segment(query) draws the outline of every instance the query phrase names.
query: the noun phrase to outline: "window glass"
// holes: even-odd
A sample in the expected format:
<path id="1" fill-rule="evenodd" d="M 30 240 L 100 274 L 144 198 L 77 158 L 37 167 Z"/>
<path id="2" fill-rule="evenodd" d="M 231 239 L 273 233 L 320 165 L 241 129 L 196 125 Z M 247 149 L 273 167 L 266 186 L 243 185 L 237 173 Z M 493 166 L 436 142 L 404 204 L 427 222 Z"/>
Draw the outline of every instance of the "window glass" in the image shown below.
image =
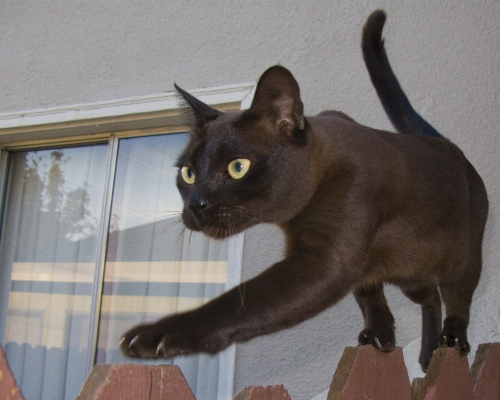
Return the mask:
<path id="1" fill-rule="evenodd" d="M 117 348 L 120 337 L 126 330 L 139 323 L 156 320 L 166 314 L 183 311 L 202 304 L 225 290 L 227 266 L 227 243 L 208 239 L 200 234 L 186 231 L 181 221 L 182 202 L 175 185 L 177 170 L 174 165 L 187 140 L 187 135 L 183 134 L 168 135 L 122 139 L 119 144 L 111 213 L 110 231 L 108 239 L 98 344 L 97 362 L 138 362 L 123 357 Z M 180 366 L 197 398 L 217 398 L 217 388 L 219 373 L 219 356 L 198 355 L 177 358 L 172 361 Z M 160 360 L 162 364 L 171 360 Z"/>
<path id="2" fill-rule="evenodd" d="M 198 355 L 167 360 L 148 361 L 125 359 L 117 349 L 120 336 L 134 325 L 199 306 L 238 283 L 240 278 L 242 235 L 225 241 L 210 240 L 199 233 L 187 231 L 181 221 L 182 202 L 175 185 L 177 171 L 174 165 L 187 140 L 186 133 L 120 139 L 117 153 L 111 150 L 116 142 L 113 137 L 112 145 L 96 145 L 17 152 L 10 153 L 0 244 L 0 334 L 8 361 L 26 400 L 73 400 L 83 386 L 93 354 L 99 363 L 132 362 L 176 363 L 180 367 L 197 398 L 230 398 L 232 394 L 235 350 L 233 346 L 216 356 Z M 101 297 L 97 299 L 98 285 L 104 275 Z M 99 322 L 95 320 L 95 304 L 100 304 Z M 94 336 L 96 323 L 98 327 L 97 345 Z M 109 154 L 118 154 L 110 161 Z M 110 208 L 106 199 L 112 197 Z M 104 272 L 101 264 L 105 256 Z"/>
<path id="3" fill-rule="evenodd" d="M 91 302 L 97 258 L 98 240 L 106 175 L 107 145 L 91 146 L 11 153 L 9 175 L 0 251 L 0 283 L 1 287 L 0 320 L 5 353 L 25 399 L 73 399 L 78 393 L 85 378 L 89 338 Z"/>

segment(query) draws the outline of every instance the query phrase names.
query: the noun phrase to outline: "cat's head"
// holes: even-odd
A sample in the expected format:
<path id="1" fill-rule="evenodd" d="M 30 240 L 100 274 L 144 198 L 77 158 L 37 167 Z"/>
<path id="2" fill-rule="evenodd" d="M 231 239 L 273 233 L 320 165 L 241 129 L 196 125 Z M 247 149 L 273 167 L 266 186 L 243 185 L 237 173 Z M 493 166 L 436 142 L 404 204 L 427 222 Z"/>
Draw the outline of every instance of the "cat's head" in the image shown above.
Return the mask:
<path id="1" fill-rule="evenodd" d="M 294 217 L 310 198 L 312 190 L 312 160 L 308 150 L 308 127 L 303 114 L 303 107 L 297 82 L 288 70 L 279 65 L 267 70 L 259 80 L 251 107 L 243 111 L 223 113 L 210 107 L 176 86 L 178 90 L 191 110 L 194 117 L 190 140 L 177 162 L 178 169 L 177 186 L 184 202 L 182 217 L 186 227 L 196 231 L 201 231 L 212 238 L 224 238 L 242 231 L 260 222 L 282 223 Z"/>

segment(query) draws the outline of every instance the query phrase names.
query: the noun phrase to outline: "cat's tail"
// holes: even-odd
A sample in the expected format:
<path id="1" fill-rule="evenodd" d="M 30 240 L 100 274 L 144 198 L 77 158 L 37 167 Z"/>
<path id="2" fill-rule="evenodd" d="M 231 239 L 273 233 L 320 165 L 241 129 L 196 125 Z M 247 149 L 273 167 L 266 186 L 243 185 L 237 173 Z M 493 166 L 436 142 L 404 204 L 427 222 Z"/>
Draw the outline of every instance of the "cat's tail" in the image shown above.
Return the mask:
<path id="1" fill-rule="evenodd" d="M 385 11 L 380 10 L 376 10 L 369 17 L 363 29 L 362 40 L 362 48 L 364 60 L 374 86 L 385 111 L 396 130 L 401 133 L 412 134 L 417 134 L 434 137 L 444 137 L 438 132 L 414 110 L 393 72 L 387 57 L 382 36 L 382 32 L 386 17 Z"/>

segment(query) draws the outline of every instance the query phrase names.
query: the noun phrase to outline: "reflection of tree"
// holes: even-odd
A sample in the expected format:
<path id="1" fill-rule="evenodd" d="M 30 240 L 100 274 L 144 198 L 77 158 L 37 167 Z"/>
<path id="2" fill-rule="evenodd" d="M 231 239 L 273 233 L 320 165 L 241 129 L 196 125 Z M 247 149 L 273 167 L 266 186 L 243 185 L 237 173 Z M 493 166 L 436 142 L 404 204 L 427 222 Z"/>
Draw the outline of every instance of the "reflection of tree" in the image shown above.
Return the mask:
<path id="1" fill-rule="evenodd" d="M 109 232 L 113 232 L 121 230 L 120 229 L 120 215 L 117 213 L 112 213 L 110 221 Z"/>
<path id="2" fill-rule="evenodd" d="M 68 191 L 64 173 L 64 167 L 70 160 L 70 156 L 65 156 L 63 150 L 55 150 L 49 153 L 45 152 L 26 152 L 25 167 L 25 189 L 32 193 L 25 193 L 24 199 L 26 206 L 34 212 L 39 212 L 38 219 L 38 227 L 43 227 L 49 231 L 51 237 L 64 235 L 65 238 L 76 241 L 97 233 L 98 221 L 89 209 L 90 197 L 88 193 L 88 186 L 87 182 L 73 190 Z"/>

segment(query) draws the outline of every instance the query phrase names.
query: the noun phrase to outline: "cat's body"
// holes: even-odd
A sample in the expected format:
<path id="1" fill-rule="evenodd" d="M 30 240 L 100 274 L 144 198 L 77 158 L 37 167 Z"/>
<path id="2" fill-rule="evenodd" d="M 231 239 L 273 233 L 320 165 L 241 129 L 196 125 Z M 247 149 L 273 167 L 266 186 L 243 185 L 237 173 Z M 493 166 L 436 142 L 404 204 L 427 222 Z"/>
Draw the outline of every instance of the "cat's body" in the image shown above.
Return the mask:
<path id="1" fill-rule="evenodd" d="M 392 351 L 395 345 L 394 321 L 383 294 L 382 283 L 397 284 L 409 298 L 422 305 L 423 322 L 421 364 L 426 370 L 433 350 L 440 344 L 457 347 L 463 354 L 469 351 L 466 333 L 472 296 L 481 272 L 481 247 L 488 206 L 485 188 L 480 177 L 458 148 L 442 137 L 411 108 L 387 62 L 381 38 L 385 15 L 379 11 L 371 16 L 365 28 L 363 42 L 365 60 L 378 93 L 395 126 L 405 134 L 395 134 L 362 126 L 340 112 L 326 111 L 315 117 L 304 117 L 298 85 L 290 72 L 279 66 L 269 68 L 260 79 L 251 108 L 245 111 L 223 114 L 203 104 L 182 90 L 178 89 L 192 108 L 196 119 L 190 142 L 179 159 L 178 187 L 184 200 L 183 219 L 187 227 L 217 238 L 224 238 L 261 222 L 274 223 L 281 228 L 286 238 L 286 257 L 259 275 L 195 310 L 167 317 L 152 324 L 135 327 L 125 334 L 120 346 L 127 356 L 155 358 L 200 352 L 216 353 L 231 344 L 295 325 L 331 306 L 352 290 L 365 317 L 365 328 L 359 335 L 359 344 L 372 344 L 382 351 Z M 441 332 L 441 303 L 438 284 L 446 307 L 444 327 Z"/>

